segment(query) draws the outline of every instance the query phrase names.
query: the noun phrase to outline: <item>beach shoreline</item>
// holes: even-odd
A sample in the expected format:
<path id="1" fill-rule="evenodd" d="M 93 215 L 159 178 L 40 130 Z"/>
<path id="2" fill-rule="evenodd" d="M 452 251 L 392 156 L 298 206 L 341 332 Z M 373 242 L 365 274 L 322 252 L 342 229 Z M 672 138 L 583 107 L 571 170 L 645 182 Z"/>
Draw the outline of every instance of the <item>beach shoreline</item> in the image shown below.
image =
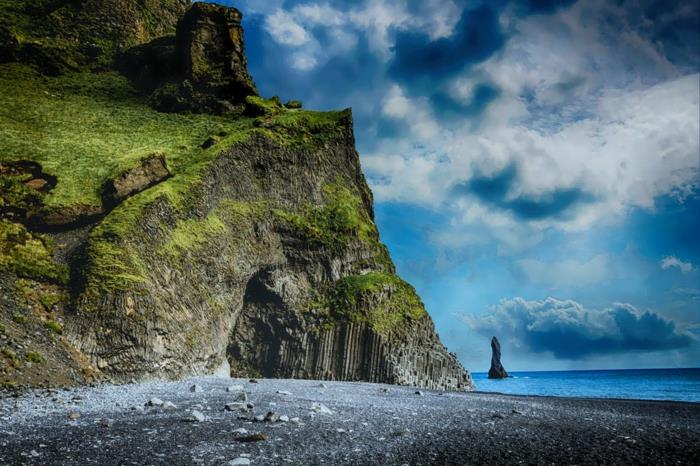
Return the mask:
<path id="1" fill-rule="evenodd" d="M 488 392 L 441 392 L 381 384 L 264 379 L 255 383 L 242 379 L 195 378 L 177 382 L 158 382 L 60 390 L 35 390 L 0 398 L 0 464 L 170 464 L 247 464 L 345 464 L 429 465 L 434 464 L 700 464 L 700 403 L 673 401 L 590 398 L 499 394 Z M 242 386 L 254 407 L 251 412 L 223 410 L 226 404 L 234 402 L 236 385 Z M 287 417 L 282 420 L 256 422 L 252 416 L 270 413 Z M 237 441 L 244 436 L 242 428 L 249 434 L 264 434 L 265 440 L 254 442 Z M 176 407 L 143 406 L 155 398 Z M 193 410 L 203 415 L 202 420 L 192 420 Z"/>

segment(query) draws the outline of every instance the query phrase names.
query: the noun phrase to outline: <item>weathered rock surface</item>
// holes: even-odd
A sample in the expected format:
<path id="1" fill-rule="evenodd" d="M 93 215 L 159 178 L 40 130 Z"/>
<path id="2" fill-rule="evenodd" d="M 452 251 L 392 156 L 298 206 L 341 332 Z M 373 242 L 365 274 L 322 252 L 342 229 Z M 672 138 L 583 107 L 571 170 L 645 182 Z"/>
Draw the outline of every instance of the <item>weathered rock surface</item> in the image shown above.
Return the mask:
<path id="1" fill-rule="evenodd" d="M 494 336 L 491 341 L 492 355 L 491 362 L 491 366 L 488 373 L 488 378 L 494 379 L 498 379 L 507 378 L 508 375 L 501 362 L 501 354 L 500 343 L 496 337 Z"/>

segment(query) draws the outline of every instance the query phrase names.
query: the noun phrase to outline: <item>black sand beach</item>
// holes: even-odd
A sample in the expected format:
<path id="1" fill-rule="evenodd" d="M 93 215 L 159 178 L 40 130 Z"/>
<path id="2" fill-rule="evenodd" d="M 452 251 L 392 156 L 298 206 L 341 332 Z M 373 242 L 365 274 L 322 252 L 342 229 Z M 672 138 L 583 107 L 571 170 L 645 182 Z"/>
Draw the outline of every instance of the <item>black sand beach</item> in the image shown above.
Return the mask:
<path id="1" fill-rule="evenodd" d="M 51 391 L 41 390 L 28 392 L 17 398 L 4 394 L 0 401 L 0 464 L 60 465 L 193 464 L 239 465 L 312 464 L 394 465 L 471 464 L 700 464 L 700 404 L 692 403 L 513 396 L 483 393 L 420 392 L 411 388 L 377 384 L 295 380 L 261 380 L 255 384 L 246 380 L 202 378 L 179 382 L 143 384 Z M 240 405 L 231 405 L 233 412 L 222 409 L 239 395 L 235 388 L 227 392 L 226 387 L 242 385 L 253 408 L 252 412 L 240 411 Z M 266 421 L 257 421 L 252 417 L 272 412 L 284 417 L 279 421 L 273 413 Z M 261 432 L 266 440 L 245 442 L 239 440 Z M 150 400 L 176 406 L 143 407 Z M 193 410 L 204 416 L 194 421 Z"/>

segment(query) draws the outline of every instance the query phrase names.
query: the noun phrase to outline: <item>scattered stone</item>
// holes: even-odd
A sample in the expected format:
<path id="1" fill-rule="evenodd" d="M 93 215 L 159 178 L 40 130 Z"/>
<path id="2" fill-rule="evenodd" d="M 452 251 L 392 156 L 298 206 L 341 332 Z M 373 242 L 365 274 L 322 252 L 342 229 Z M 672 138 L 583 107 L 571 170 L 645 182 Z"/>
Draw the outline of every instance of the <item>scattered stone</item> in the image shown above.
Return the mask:
<path id="1" fill-rule="evenodd" d="M 512 414 L 522 415 L 523 413 L 523 412 L 516 409 L 513 409 L 512 412 Z"/>
<path id="2" fill-rule="evenodd" d="M 380 391 L 384 393 L 390 392 L 389 391 L 389 389 L 385 387 L 381 387 L 383 388 L 380 388 Z"/>
<path id="3" fill-rule="evenodd" d="M 226 392 L 236 392 L 245 391 L 244 387 L 241 385 L 231 385 L 233 386 L 229 386 L 226 388 Z"/>
<path id="4" fill-rule="evenodd" d="M 164 402 L 158 398 L 154 397 L 153 397 L 145 403 L 145 406 L 152 407 L 158 407 L 163 406 Z"/>
<path id="5" fill-rule="evenodd" d="M 190 422 L 203 422 L 205 419 L 205 415 L 199 411 L 195 410 L 191 410 L 193 411 L 185 418 L 185 421 Z"/>
<path id="6" fill-rule="evenodd" d="M 252 419 L 257 422 L 263 422 L 265 420 L 265 416 L 263 415 L 257 415 Z"/>
<path id="7" fill-rule="evenodd" d="M 250 380 L 249 378 L 249 383 L 258 383 L 258 380 L 253 378 L 251 378 Z"/>
<path id="8" fill-rule="evenodd" d="M 248 433 L 247 429 L 243 428 L 238 428 L 233 431 L 234 434 L 243 435 L 249 434 Z"/>
<path id="9" fill-rule="evenodd" d="M 289 418 L 287 415 L 282 415 L 279 417 L 279 421 L 284 423 L 289 422 L 290 419 Z"/>
<path id="10" fill-rule="evenodd" d="M 282 390 L 277 390 L 276 394 L 284 395 L 288 396 L 293 394 L 292 393 L 288 391 Z"/>
<path id="11" fill-rule="evenodd" d="M 424 395 L 422 391 L 418 390 L 416 390 L 415 393 L 417 395 L 422 396 Z"/>
<path id="12" fill-rule="evenodd" d="M 112 426 L 113 424 L 113 420 L 104 418 L 98 421 L 98 425 L 104 428 L 108 428 Z"/>
<path id="13" fill-rule="evenodd" d="M 290 419 L 290 422 L 292 422 L 296 424 L 299 424 L 300 422 L 300 418 L 298 417 L 294 417 Z"/>
<path id="14" fill-rule="evenodd" d="M 319 383 L 318 387 L 321 388 L 328 388 L 327 384 L 323 383 Z"/>
<path id="15" fill-rule="evenodd" d="M 246 412 L 250 411 L 254 408 L 253 407 L 252 403 L 247 403 L 236 402 L 232 403 L 228 403 L 224 406 L 224 410 L 227 411 L 239 411 Z"/>
<path id="16" fill-rule="evenodd" d="M 506 417 L 502 414 L 500 413 L 496 413 L 491 416 L 494 418 L 503 419 Z"/>
<path id="17" fill-rule="evenodd" d="M 264 419 L 266 420 L 264 421 L 275 423 L 273 422 L 278 422 L 280 419 L 280 415 L 277 413 L 271 411 L 269 412 L 268 412 Z"/>
<path id="18" fill-rule="evenodd" d="M 346 429 L 341 428 L 337 428 L 336 431 L 338 433 L 347 433 Z"/>
<path id="19" fill-rule="evenodd" d="M 248 458 L 244 457 L 239 457 L 235 459 L 228 462 L 228 466 L 246 466 L 251 464 L 250 460 Z"/>
<path id="20" fill-rule="evenodd" d="M 176 409 L 177 407 L 175 404 L 169 401 L 167 401 L 163 403 L 162 408 L 165 409 Z"/>
<path id="21" fill-rule="evenodd" d="M 236 441 L 243 442 L 254 442 L 263 441 L 267 440 L 267 436 L 265 434 L 261 433 L 257 433 L 249 435 L 235 438 Z"/>
<path id="22" fill-rule="evenodd" d="M 324 405 L 320 403 L 316 402 L 314 402 L 313 404 L 312 402 L 311 410 L 322 414 L 334 414 L 334 412 Z"/>
<path id="23" fill-rule="evenodd" d="M 190 388 L 190 392 L 197 393 L 201 393 L 203 390 L 201 386 L 197 384 L 193 384 Z"/>
<path id="24" fill-rule="evenodd" d="M 79 417 L 80 419 L 80 414 L 76 412 L 72 412 L 68 414 L 67 417 L 70 420 L 77 420 Z"/>

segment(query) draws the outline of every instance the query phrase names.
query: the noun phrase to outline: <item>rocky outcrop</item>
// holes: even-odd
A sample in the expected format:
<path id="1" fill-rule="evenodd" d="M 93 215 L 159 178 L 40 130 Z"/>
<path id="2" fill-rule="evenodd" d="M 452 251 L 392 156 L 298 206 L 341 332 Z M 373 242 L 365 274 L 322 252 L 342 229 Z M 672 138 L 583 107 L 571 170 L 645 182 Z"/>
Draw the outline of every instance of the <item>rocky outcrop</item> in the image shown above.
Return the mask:
<path id="1" fill-rule="evenodd" d="M 61 341 L 75 354 L 74 365 L 115 380 L 176 378 L 228 369 L 238 375 L 376 381 L 450 390 L 469 390 L 473 386 L 468 373 L 438 339 L 432 321 L 412 286 L 400 279 L 375 226 L 372 195 L 363 176 L 355 146 L 351 111 L 313 112 L 300 109 L 300 104 L 258 97 L 246 70 L 239 11 L 208 4 L 195 4 L 178 24 L 177 39 L 159 38 L 124 56 L 133 68 L 157 50 L 167 51 L 160 66 L 130 75 L 133 81 L 148 75 L 157 82 L 162 71 L 177 70 L 164 84 L 155 84 L 149 97 L 130 96 L 124 108 L 141 105 L 139 112 L 122 112 L 134 121 L 119 121 L 128 128 L 143 121 L 164 125 L 159 134 L 182 142 L 166 166 L 163 155 L 120 159 L 113 170 L 92 170 L 100 178 L 95 189 L 102 197 L 89 205 L 98 212 L 86 222 L 63 223 L 40 234 L 33 223 L 0 222 L 0 233 L 9 245 L 0 249 L 0 273 L 8 288 L 50 286 L 58 297 L 47 311 L 43 292 L 22 297 L 33 306 L 32 322 L 60 321 Z M 147 107 L 139 98 L 159 103 L 174 88 L 175 110 L 228 113 L 227 119 L 201 115 L 169 115 L 165 125 L 162 114 Z M 79 212 L 87 198 L 65 189 L 42 215 L 45 223 L 49 213 Z M 88 93 L 106 92 L 111 106 L 120 94 L 111 90 L 114 78 L 93 87 L 94 72 L 83 75 Z M 51 195 L 51 187 L 22 185 L 21 190 Z M 13 310 L 1 310 L 0 323 L 12 319 Z M 50 146 L 41 158 L 52 162 Z M 84 163 L 108 163 L 97 156 Z M 70 144 L 80 144 L 80 137 L 71 134 Z"/>
<path id="2" fill-rule="evenodd" d="M 120 67 L 137 85 L 151 94 L 151 103 L 160 110 L 171 112 L 188 111 L 202 113 L 229 114 L 242 114 L 247 96 L 257 96 L 257 90 L 247 69 L 243 31 L 241 25 L 242 15 L 238 10 L 215 4 L 198 2 L 192 5 L 177 25 L 176 37 L 160 38 L 142 46 L 132 49 L 121 57 Z"/>
<path id="3" fill-rule="evenodd" d="M 501 362 L 501 354 L 500 343 L 496 337 L 494 336 L 491 341 L 492 356 L 491 361 L 491 366 L 488 373 L 488 378 L 493 379 L 498 379 L 507 378 L 508 375 L 503 366 Z"/>
<path id="4" fill-rule="evenodd" d="M 149 155 L 141 159 L 139 165 L 125 171 L 115 178 L 110 180 L 105 184 L 102 195 L 103 203 L 106 209 L 110 209 L 122 202 L 128 197 L 138 193 L 168 178 L 170 174 L 166 164 L 166 160 L 163 154 L 158 153 Z"/>

